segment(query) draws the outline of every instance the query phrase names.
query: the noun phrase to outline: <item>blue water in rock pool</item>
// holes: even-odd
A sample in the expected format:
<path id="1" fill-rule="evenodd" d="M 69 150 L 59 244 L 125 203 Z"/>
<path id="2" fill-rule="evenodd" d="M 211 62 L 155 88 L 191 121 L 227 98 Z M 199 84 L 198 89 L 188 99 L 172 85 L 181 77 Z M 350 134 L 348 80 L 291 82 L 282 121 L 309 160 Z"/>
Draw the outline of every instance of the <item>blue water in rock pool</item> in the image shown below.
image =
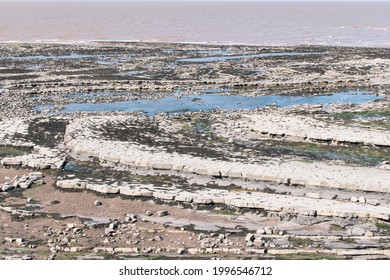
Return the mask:
<path id="1" fill-rule="evenodd" d="M 251 96 L 229 95 L 221 95 L 217 93 L 185 96 L 180 98 L 171 96 L 155 100 L 140 100 L 124 101 L 108 103 L 72 103 L 67 105 L 58 113 L 89 112 L 103 112 L 124 111 L 128 112 L 137 111 L 141 111 L 148 115 L 154 115 L 160 112 L 173 113 L 179 113 L 199 111 L 204 110 L 225 109 L 229 110 L 240 109 L 251 109 L 274 105 L 284 107 L 302 104 L 321 104 L 326 107 L 333 103 L 340 103 L 363 104 L 380 99 L 383 97 L 373 95 L 366 92 L 354 91 L 348 91 L 324 95 L 308 96 L 283 96 L 277 95 L 250 97 Z M 44 105 L 35 107 L 36 110 L 41 111 L 53 109 L 53 105 Z"/>
<path id="2" fill-rule="evenodd" d="M 205 63 L 221 61 L 234 60 L 244 59 L 246 58 L 267 57 L 273 57 L 292 56 L 313 55 L 322 55 L 326 53 L 324 52 L 282 52 L 278 53 L 274 52 L 276 53 L 266 53 L 252 54 L 244 55 L 222 56 L 203 57 L 199 58 L 190 58 L 180 59 L 176 60 L 179 62 L 192 63 Z"/>

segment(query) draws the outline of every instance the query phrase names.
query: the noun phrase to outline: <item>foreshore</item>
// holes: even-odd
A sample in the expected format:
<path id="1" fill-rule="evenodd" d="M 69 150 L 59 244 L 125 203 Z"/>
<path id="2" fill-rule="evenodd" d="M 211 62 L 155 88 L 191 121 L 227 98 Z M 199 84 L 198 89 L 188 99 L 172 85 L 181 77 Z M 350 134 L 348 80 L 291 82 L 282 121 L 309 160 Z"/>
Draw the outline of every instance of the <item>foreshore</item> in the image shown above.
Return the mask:
<path id="1" fill-rule="evenodd" d="M 389 107 L 390 55 L 387 48 L 312 46 L 285 47 L 137 42 L 94 42 L 89 44 L 23 43 L 1 43 L 0 48 L 0 214 L 3 222 L 0 228 L 0 258 L 9 259 L 199 258 L 306 259 L 388 259 L 390 255 L 390 158 Z"/>

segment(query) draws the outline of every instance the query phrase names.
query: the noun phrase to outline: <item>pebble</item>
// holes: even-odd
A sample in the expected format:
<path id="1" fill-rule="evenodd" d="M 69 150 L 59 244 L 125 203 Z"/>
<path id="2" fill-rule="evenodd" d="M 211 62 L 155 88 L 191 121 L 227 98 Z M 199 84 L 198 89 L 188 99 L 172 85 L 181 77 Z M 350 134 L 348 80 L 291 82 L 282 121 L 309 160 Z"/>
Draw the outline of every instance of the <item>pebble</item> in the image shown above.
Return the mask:
<path id="1" fill-rule="evenodd" d="M 158 215 L 159 217 L 163 217 L 169 215 L 169 212 L 165 210 L 163 211 L 158 211 Z"/>
<path id="2" fill-rule="evenodd" d="M 97 199 L 94 203 L 95 206 L 101 206 L 102 204 L 102 202 L 98 200 Z"/>

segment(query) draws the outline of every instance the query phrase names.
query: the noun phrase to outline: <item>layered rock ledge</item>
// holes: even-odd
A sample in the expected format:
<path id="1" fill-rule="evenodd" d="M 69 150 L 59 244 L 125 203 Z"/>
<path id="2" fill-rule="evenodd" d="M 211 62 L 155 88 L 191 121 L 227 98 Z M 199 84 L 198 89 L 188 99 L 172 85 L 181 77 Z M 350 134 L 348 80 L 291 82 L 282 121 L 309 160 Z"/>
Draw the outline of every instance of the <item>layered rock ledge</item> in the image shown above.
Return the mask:
<path id="1" fill-rule="evenodd" d="M 66 147 L 77 154 L 97 157 L 101 160 L 117 164 L 122 164 L 130 167 L 168 170 L 217 177 L 240 178 L 244 179 L 275 182 L 290 185 L 299 185 L 379 192 L 390 193 L 390 172 L 370 167 L 357 167 L 342 165 L 322 163 L 311 163 L 296 161 L 271 160 L 258 164 L 219 160 L 192 156 L 184 154 L 170 153 L 160 149 L 143 145 L 138 145 L 124 141 L 111 141 L 102 139 L 96 129 L 109 120 L 117 117 L 91 117 L 76 119 L 67 127 L 65 138 Z M 118 118 L 126 119 L 126 115 Z"/>

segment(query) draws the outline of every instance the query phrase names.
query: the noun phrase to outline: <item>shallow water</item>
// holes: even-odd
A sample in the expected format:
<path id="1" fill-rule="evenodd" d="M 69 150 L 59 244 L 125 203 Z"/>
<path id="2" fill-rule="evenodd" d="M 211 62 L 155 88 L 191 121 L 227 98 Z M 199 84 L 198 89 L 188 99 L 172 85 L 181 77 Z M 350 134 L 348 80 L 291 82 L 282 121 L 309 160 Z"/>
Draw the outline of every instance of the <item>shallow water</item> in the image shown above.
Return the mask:
<path id="1" fill-rule="evenodd" d="M 117 61 L 104 61 L 100 60 L 96 62 L 96 64 L 105 65 L 115 65 L 121 63 Z"/>
<path id="2" fill-rule="evenodd" d="M 321 55 L 326 53 L 324 52 L 283 52 L 279 53 L 264 53 L 248 55 L 244 55 L 224 56 L 202 57 L 200 58 L 189 58 L 176 60 L 179 62 L 196 63 L 204 63 L 222 61 L 232 60 L 236 60 L 248 58 L 265 57 L 272 57 L 291 56 L 312 55 Z"/>
<path id="3" fill-rule="evenodd" d="M 124 101 L 108 103 L 72 103 L 67 105 L 58 113 L 91 112 L 104 112 L 123 111 L 127 112 L 138 111 L 144 112 L 147 115 L 154 115 L 160 112 L 164 112 L 172 114 L 205 110 L 224 109 L 230 110 L 239 109 L 249 109 L 260 108 L 271 105 L 285 107 L 293 105 L 308 104 L 321 104 L 327 107 L 334 103 L 343 103 L 362 104 L 383 98 L 365 92 L 355 91 L 348 91 L 346 92 L 330 93 L 325 95 L 307 96 L 283 96 L 277 95 L 249 97 L 251 96 L 227 95 L 221 95 L 216 93 L 196 95 L 191 95 L 178 98 L 178 97 L 171 96 L 155 100 L 140 100 Z M 53 109 L 52 105 L 46 105 L 42 106 L 37 106 L 36 110 L 41 111 Z"/>

